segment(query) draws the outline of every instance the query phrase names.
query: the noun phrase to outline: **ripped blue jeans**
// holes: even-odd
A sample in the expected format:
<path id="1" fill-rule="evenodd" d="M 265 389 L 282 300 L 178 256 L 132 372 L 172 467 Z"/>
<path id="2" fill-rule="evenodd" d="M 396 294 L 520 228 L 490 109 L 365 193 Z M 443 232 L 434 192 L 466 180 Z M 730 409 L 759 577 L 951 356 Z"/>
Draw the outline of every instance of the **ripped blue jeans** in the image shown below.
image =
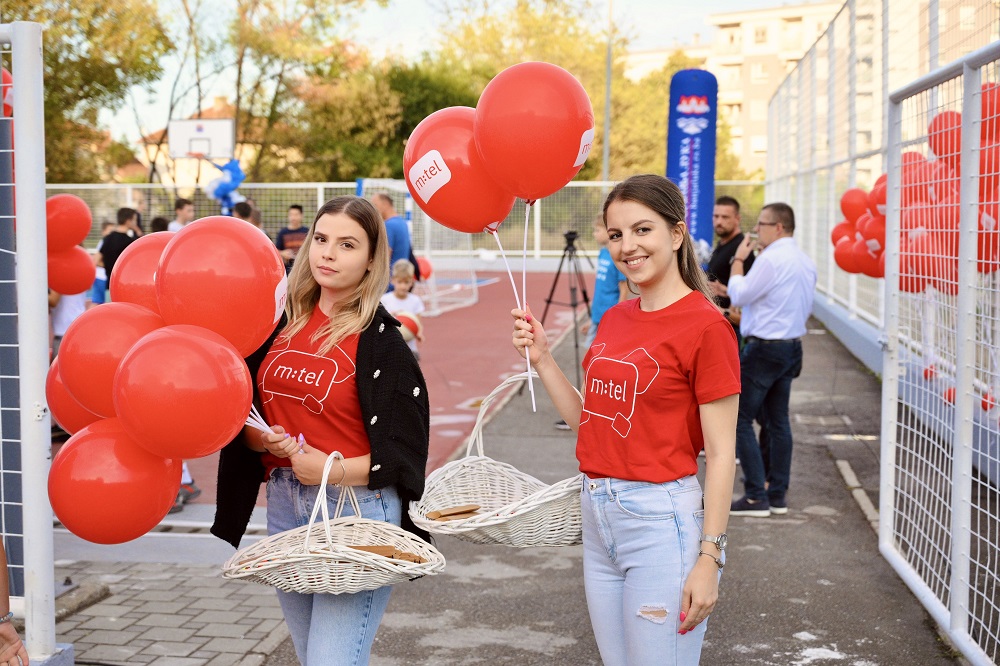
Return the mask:
<path id="1" fill-rule="evenodd" d="M 684 635 L 678 635 L 683 585 L 698 556 L 704 516 L 702 491 L 696 476 L 660 484 L 608 478 L 583 479 L 582 506 L 585 590 L 594 634 L 605 666 L 640 666 L 655 664 L 686 666 L 698 664 L 706 629 L 707 620 Z"/>

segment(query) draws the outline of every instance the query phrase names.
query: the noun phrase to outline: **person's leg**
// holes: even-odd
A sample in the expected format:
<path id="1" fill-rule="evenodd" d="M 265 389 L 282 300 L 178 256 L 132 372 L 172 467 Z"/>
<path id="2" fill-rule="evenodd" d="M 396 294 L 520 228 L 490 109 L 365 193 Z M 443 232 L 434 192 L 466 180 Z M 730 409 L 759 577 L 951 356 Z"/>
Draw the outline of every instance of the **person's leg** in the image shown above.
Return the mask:
<path id="1" fill-rule="evenodd" d="M 770 452 L 771 464 L 767 476 L 769 497 L 773 497 L 784 508 L 785 498 L 789 485 L 793 443 L 789 415 L 790 394 L 792 381 L 801 372 L 802 356 L 801 342 L 781 343 L 781 352 L 786 358 L 786 370 L 774 383 L 765 398 L 765 407 L 768 417 L 768 429 L 770 440 Z"/>
<path id="2" fill-rule="evenodd" d="M 767 412 L 767 399 L 766 396 L 764 402 L 755 419 L 759 426 L 759 433 L 758 437 L 762 458 L 765 478 L 768 476 L 770 467 L 770 436 L 767 424 L 768 419 Z"/>
<path id="3" fill-rule="evenodd" d="M 770 385 L 771 379 L 766 358 L 762 358 L 764 344 L 752 340 L 746 344 L 741 355 L 741 393 L 739 403 L 737 427 L 737 457 L 740 461 L 744 476 L 745 497 L 753 501 L 760 501 L 766 499 L 764 466 L 762 453 L 753 426 L 754 419 L 760 411 Z"/>
<path id="4" fill-rule="evenodd" d="M 610 500 L 605 479 L 589 479 L 584 476 L 581 500 L 584 557 L 583 561 L 584 581 L 588 609 L 596 641 L 605 666 L 623 666 L 627 665 L 623 624 L 621 612 L 624 580 L 624 574 L 615 563 L 615 546 L 612 534 L 606 522 L 606 513 Z"/>
<path id="5" fill-rule="evenodd" d="M 324 666 L 328 664 L 350 666 L 368 664 L 373 642 L 390 598 L 392 586 L 386 586 L 352 594 L 313 594 L 305 666 Z M 372 490 L 356 486 L 355 490 L 363 518 L 388 522 L 398 526 L 401 518 L 401 502 L 394 488 Z M 332 516 L 341 487 L 330 486 L 329 491 L 329 506 Z M 352 511 L 348 502 L 344 508 L 345 515 L 350 515 Z M 311 486 L 311 496 L 315 497 L 316 486 Z"/>
<path id="6" fill-rule="evenodd" d="M 270 535 L 296 528 L 303 524 L 299 504 L 299 491 L 300 485 L 289 468 L 282 468 L 274 471 L 266 486 L 267 508 L 267 528 Z M 299 661 L 304 664 L 306 655 L 313 603 L 313 595 L 277 590 L 278 599 Z"/>
<path id="7" fill-rule="evenodd" d="M 706 627 L 704 622 L 683 636 L 679 632 L 683 585 L 697 558 L 703 526 L 702 492 L 695 476 L 661 484 L 613 480 L 614 501 L 608 505 L 608 520 L 617 545 L 616 565 L 626 573 L 621 610 L 628 664 L 640 665 L 662 663 L 689 666 L 698 664 Z"/>

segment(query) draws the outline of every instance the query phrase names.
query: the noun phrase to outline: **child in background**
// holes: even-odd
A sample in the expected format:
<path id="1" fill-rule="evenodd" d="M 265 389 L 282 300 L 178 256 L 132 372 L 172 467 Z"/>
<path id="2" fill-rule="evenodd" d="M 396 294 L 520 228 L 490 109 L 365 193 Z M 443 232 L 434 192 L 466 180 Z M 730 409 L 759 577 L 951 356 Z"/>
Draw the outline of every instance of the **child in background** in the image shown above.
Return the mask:
<path id="1" fill-rule="evenodd" d="M 97 244 L 96 252 L 93 256 L 96 267 L 96 271 L 95 280 L 91 291 L 91 295 L 89 307 L 105 303 L 107 299 L 108 277 L 103 262 L 101 252 L 103 240 L 112 230 L 115 226 L 115 222 L 105 221 L 102 225 L 101 230 L 102 240 Z"/>
<path id="2" fill-rule="evenodd" d="M 415 267 L 408 259 L 399 259 L 391 266 L 391 279 L 390 284 L 394 289 L 382 296 L 381 302 L 390 314 L 406 313 L 417 317 L 426 310 L 421 298 L 411 292 L 415 279 Z M 414 337 L 406 342 L 415 356 L 419 361 L 417 342 L 424 342 L 422 332 L 418 332 Z"/>

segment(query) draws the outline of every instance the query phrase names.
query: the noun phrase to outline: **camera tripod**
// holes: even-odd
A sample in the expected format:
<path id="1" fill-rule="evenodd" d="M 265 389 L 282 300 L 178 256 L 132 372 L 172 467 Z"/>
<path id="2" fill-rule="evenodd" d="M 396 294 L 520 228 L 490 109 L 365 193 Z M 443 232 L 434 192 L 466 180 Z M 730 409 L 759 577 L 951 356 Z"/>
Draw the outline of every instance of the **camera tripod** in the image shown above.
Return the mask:
<path id="1" fill-rule="evenodd" d="M 577 296 L 579 290 L 589 318 L 591 314 L 590 301 L 587 290 L 579 259 L 578 249 L 575 243 L 578 237 L 578 231 L 570 230 L 563 233 L 566 243 L 548 295 L 545 299 L 545 307 L 539 322 L 544 326 L 546 317 L 551 304 L 568 306 L 572 308 L 573 316 L 573 332 L 575 359 L 576 387 L 581 385 L 580 369 L 580 351 L 579 330 L 576 319 L 576 313 L 579 302 Z M 569 302 L 565 303 L 552 300 L 565 264 L 567 268 L 567 276 L 569 283 Z M 589 257 L 581 255 L 586 259 L 592 271 L 594 266 Z"/>

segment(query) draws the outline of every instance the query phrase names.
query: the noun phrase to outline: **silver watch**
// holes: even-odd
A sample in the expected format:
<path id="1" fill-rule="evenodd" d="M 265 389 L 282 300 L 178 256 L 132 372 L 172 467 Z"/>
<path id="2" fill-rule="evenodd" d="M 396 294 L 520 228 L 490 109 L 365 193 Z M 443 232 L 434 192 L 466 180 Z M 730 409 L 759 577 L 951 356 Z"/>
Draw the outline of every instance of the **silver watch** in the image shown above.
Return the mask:
<path id="1" fill-rule="evenodd" d="M 708 542 L 714 544 L 720 552 L 725 550 L 728 542 L 728 538 L 727 534 L 723 533 L 717 536 L 703 535 L 701 539 L 702 542 Z"/>

